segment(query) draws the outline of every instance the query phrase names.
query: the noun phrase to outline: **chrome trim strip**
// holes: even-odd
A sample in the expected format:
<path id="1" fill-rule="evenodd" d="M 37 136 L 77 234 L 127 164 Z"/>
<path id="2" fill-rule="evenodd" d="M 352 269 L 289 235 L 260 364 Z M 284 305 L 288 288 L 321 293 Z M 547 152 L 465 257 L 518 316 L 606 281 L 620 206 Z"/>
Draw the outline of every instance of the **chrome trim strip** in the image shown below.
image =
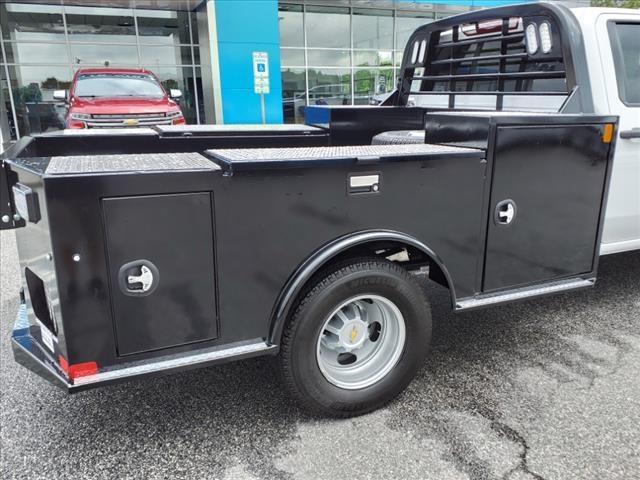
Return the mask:
<path id="1" fill-rule="evenodd" d="M 119 368 L 115 368 L 92 375 L 78 378 L 73 381 L 73 387 L 85 386 L 98 383 L 119 380 L 126 378 L 161 372 L 189 367 L 194 367 L 198 365 L 232 358 L 242 356 L 256 354 L 277 349 L 277 346 L 268 344 L 264 341 L 261 341 L 253 343 L 234 346 L 234 347 L 193 354 L 191 352 L 163 360 L 156 361 L 150 360 L 134 366 Z"/>
<path id="2" fill-rule="evenodd" d="M 91 120 L 85 122 L 88 128 L 132 128 L 148 126 L 165 125 L 171 125 L 173 120 L 168 120 L 164 118 L 156 121 L 151 119 L 139 120 L 136 124 L 132 125 L 129 124 L 124 121 L 120 122 L 108 121 L 97 121 Z"/>
<path id="3" fill-rule="evenodd" d="M 134 119 L 157 118 L 168 116 L 164 113 L 142 113 L 140 114 L 136 113 L 131 114 L 92 114 L 91 117 L 93 119 Z"/>
<path id="4" fill-rule="evenodd" d="M 177 114 L 154 113 L 144 114 L 93 114 L 88 120 L 78 119 L 85 122 L 88 128 L 129 127 L 151 126 L 162 125 L 172 125 L 172 121 L 176 118 L 182 117 L 179 111 Z"/>
<path id="5" fill-rule="evenodd" d="M 457 301 L 455 310 L 460 311 L 473 309 L 501 303 L 505 303 L 514 301 L 556 293 L 584 288 L 591 287 L 595 284 L 595 279 L 569 279 L 528 287 L 510 290 L 511 291 L 496 294 L 480 296 Z"/>
<path id="6" fill-rule="evenodd" d="M 165 121 L 173 117 L 157 116 L 152 117 L 142 117 L 138 118 L 134 117 L 123 117 L 101 118 L 94 118 L 84 120 L 88 122 L 103 123 L 107 123 L 133 121 L 143 122 L 158 121 Z M 81 118 L 80 121 L 83 121 Z"/>

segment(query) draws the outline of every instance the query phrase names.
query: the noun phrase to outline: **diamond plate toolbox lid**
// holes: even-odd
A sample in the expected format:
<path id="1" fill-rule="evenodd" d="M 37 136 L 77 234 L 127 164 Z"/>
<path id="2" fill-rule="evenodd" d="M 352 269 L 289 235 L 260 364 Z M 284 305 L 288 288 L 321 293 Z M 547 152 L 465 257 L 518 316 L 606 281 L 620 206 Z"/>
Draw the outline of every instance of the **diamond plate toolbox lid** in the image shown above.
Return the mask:
<path id="1" fill-rule="evenodd" d="M 205 157 L 197 153 L 153 153 L 147 154 L 97 155 L 51 157 L 45 173 L 49 175 L 111 174 L 120 173 L 143 173 L 177 171 L 210 170 L 219 170 L 218 166 Z"/>
<path id="2" fill-rule="evenodd" d="M 339 163 L 346 164 L 368 164 L 389 161 L 418 160 L 439 157 L 458 157 L 483 158 L 485 153 L 481 150 L 430 144 L 399 144 L 395 145 L 379 145 L 323 147 L 275 148 L 236 149 L 211 149 L 203 153 L 210 158 L 225 170 L 230 172 L 243 170 L 285 168 Z"/>

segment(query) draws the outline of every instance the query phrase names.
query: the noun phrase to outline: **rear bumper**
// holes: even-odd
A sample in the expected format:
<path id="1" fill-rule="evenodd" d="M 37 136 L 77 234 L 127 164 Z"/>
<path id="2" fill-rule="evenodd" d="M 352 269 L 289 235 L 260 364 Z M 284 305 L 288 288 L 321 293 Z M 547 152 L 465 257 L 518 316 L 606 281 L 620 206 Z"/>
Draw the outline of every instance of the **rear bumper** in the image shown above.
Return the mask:
<path id="1" fill-rule="evenodd" d="M 258 356 L 278 353 L 277 346 L 267 343 L 262 339 L 256 339 L 177 354 L 167 355 L 151 359 L 124 363 L 100 369 L 97 373 L 70 379 L 47 350 L 32 336 L 27 317 L 26 305 L 21 304 L 12 334 L 11 342 L 15 361 L 29 370 L 57 386 L 66 390 L 70 393 L 142 377 L 156 376 Z"/>
<path id="2" fill-rule="evenodd" d="M 41 377 L 57 386 L 65 389 L 71 392 L 74 386 L 69 382 L 64 374 L 51 355 L 43 349 L 31 334 L 27 318 L 26 306 L 22 304 L 18 311 L 11 338 L 11 342 L 14 358 L 16 362 Z"/>

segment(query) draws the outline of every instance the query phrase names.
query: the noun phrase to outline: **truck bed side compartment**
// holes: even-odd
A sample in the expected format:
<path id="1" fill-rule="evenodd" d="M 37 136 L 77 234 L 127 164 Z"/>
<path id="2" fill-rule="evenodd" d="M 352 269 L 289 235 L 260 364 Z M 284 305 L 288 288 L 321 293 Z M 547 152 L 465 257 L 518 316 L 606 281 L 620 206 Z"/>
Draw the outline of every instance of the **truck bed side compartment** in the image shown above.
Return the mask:
<path id="1" fill-rule="evenodd" d="M 116 346 L 120 356 L 165 348 L 217 338 L 217 325 L 213 228 L 213 211 L 212 192 L 195 193 L 106 198 L 102 202 L 109 266 L 111 299 L 116 333 Z"/>
<path id="2" fill-rule="evenodd" d="M 426 141 L 455 146 L 486 146 L 489 178 L 485 200 L 485 252 L 479 291 L 472 299 L 461 299 L 458 308 L 463 309 L 498 303 L 592 285 L 597 271 L 597 259 L 606 202 L 612 151 L 611 135 L 605 135 L 605 129 L 614 129 L 618 118 L 610 116 L 557 114 L 522 112 L 451 111 L 430 113 L 426 117 Z"/>
<path id="3" fill-rule="evenodd" d="M 609 144 L 601 142 L 602 129 L 600 125 L 566 125 L 550 127 L 499 127 L 497 134 L 485 267 L 483 291 L 487 292 L 547 281 L 593 271 L 608 160 Z M 502 201 L 512 201 L 517 211 L 515 220 L 509 225 L 504 225 L 492 215 Z"/>

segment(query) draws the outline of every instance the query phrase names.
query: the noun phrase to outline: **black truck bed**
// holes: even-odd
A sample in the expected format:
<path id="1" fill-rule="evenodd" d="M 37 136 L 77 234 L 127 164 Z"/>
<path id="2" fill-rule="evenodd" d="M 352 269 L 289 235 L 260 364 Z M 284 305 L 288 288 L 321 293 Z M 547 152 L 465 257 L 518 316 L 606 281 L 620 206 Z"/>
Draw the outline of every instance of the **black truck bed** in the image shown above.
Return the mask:
<path id="1" fill-rule="evenodd" d="M 284 320 L 306 282 L 326 263 L 345 255 L 392 255 L 403 249 L 407 269 L 428 268 L 429 276 L 449 289 L 455 311 L 593 285 L 612 145 L 601 141 L 609 117 L 522 116 L 519 121 L 494 121 L 489 114 L 472 114 L 487 127 L 461 133 L 463 117 L 432 113 L 427 115 L 425 135 L 437 144 L 331 146 L 331 116 L 347 123 L 348 108 L 328 117 L 326 128 L 274 127 L 268 135 L 255 134 L 259 129 L 231 131 L 227 128 L 162 129 L 127 134 L 126 132 L 43 136 L 17 146 L 7 161 L 8 178 L 25 226 L 16 230 L 28 308 L 28 327 L 15 330 L 14 348 L 24 364 L 33 365 L 32 356 L 71 391 L 139 375 L 276 352 Z M 152 296 L 125 291 L 121 280 L 131 262 L 149 262 L 161 278 Z M 501 225 L 494 206 L 507 198 L 519 206 L 512 226 Z M 69 365 L 88 365 L 92 375 L 74 378 Z M 447 144 L 464 140 L 483 142 L 484 148 L 459 148 Z M 378 128 L 361 131 L 353 137 L 358 141 L 366 137 L 370 143 Z M 388 112 L 397 120 L 397 109 L 370 110 L 382 118 Z M 408 123 L 389 121 L 390 131 Z M 356 116 L 364 122 L 366 109 L 359 109 Z M 53 305 L 48 317 L 43 305 Z"/>

